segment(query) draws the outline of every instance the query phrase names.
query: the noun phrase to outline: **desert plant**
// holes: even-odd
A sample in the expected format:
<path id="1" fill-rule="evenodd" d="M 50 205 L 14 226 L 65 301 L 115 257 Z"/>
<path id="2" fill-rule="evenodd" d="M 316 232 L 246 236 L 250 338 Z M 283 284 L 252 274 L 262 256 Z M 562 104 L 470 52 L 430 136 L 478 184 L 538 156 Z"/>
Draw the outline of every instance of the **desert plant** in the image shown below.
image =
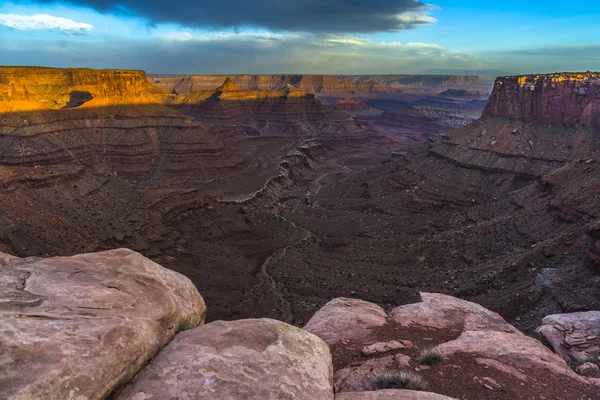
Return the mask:
<path id="1" fill-rule="evenodd" d="M 184 317 L 186 318 L 181 319 L 178 324 L 178 332 L 185 331 L 191 329 L 192 326 L 191 321 L 189 317 Z"/>
<path id="2" fill-rule="evenodd" d="M 591 363 L 598 364 L 598 355 L 594 354 L 593 354 L 578 360 L 577 363 L 578 365 L 582 365 L 586 363 Z"/>
<path id="3" fill-rule="evenodd" d="M 427 383 L 420 377 L 408 372 L 404 372 L 386 371 L 386 372 L 376 375 L 372 378 L 372 382 L 376 390 L 393 389 L 424 390 L 427 388 Z"/>
<path id="4" fill-rule="evenodd" d="M 444 361 L 445 357 L 443 353 L 439 350 L 434 348 L 432 349 L 426 349 L 421 352 L 420 360 L 420 364 L 425 365 L 433 365 Z"/>

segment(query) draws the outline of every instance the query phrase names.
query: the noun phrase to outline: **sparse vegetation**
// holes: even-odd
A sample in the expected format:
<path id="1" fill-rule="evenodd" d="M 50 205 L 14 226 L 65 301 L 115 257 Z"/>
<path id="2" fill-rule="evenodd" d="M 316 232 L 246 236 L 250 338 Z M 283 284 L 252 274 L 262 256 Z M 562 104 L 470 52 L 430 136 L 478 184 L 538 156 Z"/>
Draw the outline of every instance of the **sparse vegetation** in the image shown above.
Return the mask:
<path id="1" fill-rule="evenodd" d="M 376 389 L 376 390 L 393 389 L 424 390 L 427 388 L 427 383 L 420 377 L 408 372 L 403 372 L 387 371 L 382 374 L 377 375 L 372 378 L 372 382 Z"/>
<path id="2" fill-rule="evenodd" d="M 192 326 L 191 321 L 189 317 L 184 317 L 186 318 L 181 319 L 178 324 L 178 328 L 177 330 L 178 332 L 185 331 L 191 329 Z"/>
<path id="3" fill-rule="evenodd" d="M 443 362 L 445 358 L 444 354 L 439 350 L 434 348 L 432 349 L 426 349 L 421 352 L 420 360 L 420 364 L 425 365 L 432 365 Z"/>
<path id="4" fill-rule="evenodd" d="M 580 365 L 582 365 L 586 363 L 591 363 L 598 364 L 598 355 L 594 354 L 578 360 L 577 364 Z"/>

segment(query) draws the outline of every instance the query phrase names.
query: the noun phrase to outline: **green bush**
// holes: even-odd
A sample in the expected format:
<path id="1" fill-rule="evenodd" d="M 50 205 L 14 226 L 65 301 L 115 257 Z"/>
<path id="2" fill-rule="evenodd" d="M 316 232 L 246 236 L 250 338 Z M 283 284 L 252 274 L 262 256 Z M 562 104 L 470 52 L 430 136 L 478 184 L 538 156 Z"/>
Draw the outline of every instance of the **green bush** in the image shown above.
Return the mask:
<path id="1" fill-rule="evenodd" d="M 189 317 L 184 317 L 186 318 L 181 319 L 178 324 L 178 328 L 177 331 L 179 332 L 188 330 L 192 328 L 192 326 L 191 321 Z"/>

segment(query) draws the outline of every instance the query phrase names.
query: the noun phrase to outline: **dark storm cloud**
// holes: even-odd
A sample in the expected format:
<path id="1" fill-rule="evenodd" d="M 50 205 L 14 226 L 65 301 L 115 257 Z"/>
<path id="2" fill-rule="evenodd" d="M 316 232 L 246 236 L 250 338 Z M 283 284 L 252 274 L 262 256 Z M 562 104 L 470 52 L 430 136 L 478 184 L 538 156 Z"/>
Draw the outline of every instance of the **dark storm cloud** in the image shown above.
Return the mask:
<path id="1" fill-rule="evenodd" d="M 410 29 L 434 21 L 422 15 L 426 10 L 426 4 L 415 0 L 171 0 L 66 0 L 62 2 L 82 6 L 88 6 L 102 12 L 129 13 L 147 18 L 153 23 L 178 23 L 186 26 L 220 28 L 232 28 L 244 26 L 255 26 L 277 31 L 316 32 L 340 33 L 344 32 L 367 33 Z M 398 18 L 398 14 L 411 13 L 413 17 Z M 39 3 L 56 3 L 56 0 L 38 0 Z M 415 13 L 421 15 L 414 18 Z"/>

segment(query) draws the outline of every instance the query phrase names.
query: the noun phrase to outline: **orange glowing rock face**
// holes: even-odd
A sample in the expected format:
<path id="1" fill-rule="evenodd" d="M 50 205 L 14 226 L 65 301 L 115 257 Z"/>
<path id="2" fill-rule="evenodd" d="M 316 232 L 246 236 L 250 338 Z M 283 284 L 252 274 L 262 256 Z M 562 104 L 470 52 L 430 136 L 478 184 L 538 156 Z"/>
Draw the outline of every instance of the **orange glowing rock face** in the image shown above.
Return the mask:
<path id="1" fill-rule="evenodd" d="M 0 112 L 8 112 L 63 109 L 79 107 L 101 107 L 119 105 L 156 103 L 156 98 L 152 95 L 153 91 L 159 94 L 157 90 L 147 83 L 145 71 L 70 69 L 61 69 L 30 67 L 0 67 Z"/>

